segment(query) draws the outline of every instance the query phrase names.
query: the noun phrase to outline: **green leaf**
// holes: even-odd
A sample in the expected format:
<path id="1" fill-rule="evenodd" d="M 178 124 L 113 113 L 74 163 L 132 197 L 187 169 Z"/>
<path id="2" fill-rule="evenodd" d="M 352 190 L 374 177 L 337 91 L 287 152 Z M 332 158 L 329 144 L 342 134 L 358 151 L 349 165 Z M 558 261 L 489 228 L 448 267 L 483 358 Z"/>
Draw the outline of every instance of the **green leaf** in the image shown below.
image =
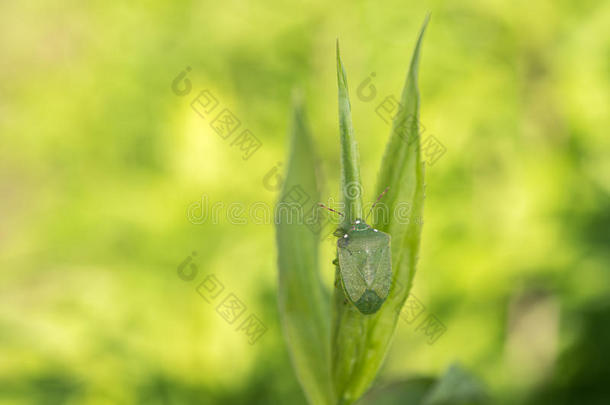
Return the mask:
<path id="1" fill-rule="evenodd" d="M 458 365 L 453 364 L 446 372 L 443 376 L 432 388 L 421 403 L 423 405 L 482 405 L 488 403 L 489 399 L 484 387 L 477 378 Z"/>
<path id="2" fill-rule="evenodd" d="M 330 373 L 330 330 L 329 297 L 321 282 L 318 265 L 318 235 L 304 223 L 303 216 L 307 216 L 320 200 L 315 169 L 315 153 L 309 133 L 306 127 L 304 114 L 300 103 L 296 103 L 291 138 L 291 144 L 284 185 L 276 209 L 276 221 L 279 275 L 279 306 L 282 327 L 295 371 L 310 404 L 335 404 Z"/>
<path id="3" fill-rule="evenodd" d="M 383 201 L 390 213 L 381 219 L 379 215 L 374 216 L 372 223 L 379 229 L 391 235 L 392 264 L 393 282 L 389 297 L 378 312 L 372 315 L 363 315 L 351 305 L 345 303 L 344 294 L 338 282 L 335 287 L 333 305 L 332 368 L 335 390 L 340 404 L 350 404 L 357 400 L 369 387 L 379 371 L 387 352 L 398 321 L 399 312 L 408 295 L 415 270 L 420 240 L 424 193 L 424 172 L 420 157 L 418 130 L 419 102 L 419 92 L 417 86 L 417 75 L 421 43 L 428 20 L 427 16 L 420 32 L 413 55 L 401 98 L 402 107 L 394 119 L 392 130 L 381 167 L 377 188 L 380 194 L 387 186 L 390 188 Z M 399 204 L 408 204 L 411 215 L 410 221 L 398 221 L 394 213 Z M 343 69 L 339 76 L 340 114 L 347 109 L 341 107 L 342 86 L 346 87 L 343 93 L 348 97 Z M 352 126 L 341 119 L 342 126 L 342 146 L 350 131 L 343 130 Z M 344 177 L 346 172 L 346 160 L 349 165 L 354 160 L 344 159 Z M 348 150 L 355 150 L 355 144 L 352 138 L 352 144 Z M 349 106 L 349 100 L 342 104 Z"/>
<path id="4" fill-rule="evenodd" d="M 435 378 L 427 377 L 416 377 L 377 386 L 370 391 L 357 402 L 358 405 L 393 405 L 397 404 L 406 405 L 421 405 L 422 401 L 437 381 Z"/>
<path id="5" fill-rule="evenodd" d="M 351 108 L 348 90 L 346 73 L 340 58 L 339 43 L 337 39 L 336 50 L 338 90 L 339 123 L 340 133 L 341 155 L 341 184 L 343 201 L 345 205 L 343 227 L 347 228 L 354 223 L 356 219 L 363 219 L 362 214 L 362 187 L 360 177 L 358 147 L 354 137 L 354 132 L 351 117 Z"/>
<path id="6" fill-rule="evenodd" d="M 490 402 L 484 385 L 473 375 L 455 363 L 445 373 L 441 378 L 417 377 L 378 386 L 373 389 L 358 401 L 358 405 L 389 405 L 393 404 L 412 405 L 483 405 Z"/>

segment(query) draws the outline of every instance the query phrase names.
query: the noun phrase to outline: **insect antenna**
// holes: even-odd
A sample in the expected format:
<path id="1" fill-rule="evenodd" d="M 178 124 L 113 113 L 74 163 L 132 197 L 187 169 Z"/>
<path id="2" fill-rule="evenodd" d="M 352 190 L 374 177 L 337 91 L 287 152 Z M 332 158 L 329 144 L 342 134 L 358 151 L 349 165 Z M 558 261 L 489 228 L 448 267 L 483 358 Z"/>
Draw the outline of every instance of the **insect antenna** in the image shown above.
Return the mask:
<path id="1" fill-rule="evenodd" d="M 344 216 L 344 214 L 340 212 L 330 208 L 324 205 L 325 204 L 318 203 L 318 207 L 319 206 L 326 209 L 330 211 L 338 214 L 342 216 Z"/>
<path id="2" fill-rule="evenodd" d="M 389 186 L 384 189 L 384 190 L 378 197 L 375 202 L 372 206 L 367 215 L 365 219 L 365 223 L 368 217 L 373 211 L 373 209 L 375 206 L 386 193 L 388 191 L 389 187 Z"/>

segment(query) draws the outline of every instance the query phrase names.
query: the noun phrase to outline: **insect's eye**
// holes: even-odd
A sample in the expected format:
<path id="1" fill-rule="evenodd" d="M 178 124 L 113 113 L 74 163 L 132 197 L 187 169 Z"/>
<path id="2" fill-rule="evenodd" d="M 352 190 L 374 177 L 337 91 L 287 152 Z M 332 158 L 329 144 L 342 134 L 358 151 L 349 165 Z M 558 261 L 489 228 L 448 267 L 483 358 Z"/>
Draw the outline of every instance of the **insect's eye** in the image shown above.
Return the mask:
<path id="1" fill-rule="evenodd" d="M 334 231 L 333 235 L 336 237 L 340 237 L 344 236 L 345 232 L 344 229 L 340 228 L 338 228 Z"/>

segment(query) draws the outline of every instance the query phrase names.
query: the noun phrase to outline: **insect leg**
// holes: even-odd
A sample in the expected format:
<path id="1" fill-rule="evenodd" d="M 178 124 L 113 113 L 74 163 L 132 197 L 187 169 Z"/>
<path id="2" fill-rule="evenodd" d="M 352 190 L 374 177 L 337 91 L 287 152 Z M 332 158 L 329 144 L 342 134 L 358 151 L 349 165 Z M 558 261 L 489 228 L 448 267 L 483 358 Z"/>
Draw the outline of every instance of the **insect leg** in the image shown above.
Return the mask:
<path id="1" fill-rule="evenodd" d="M 318 207 L 319 206 L 326 209 L 330 211 L 338 214 L 342 216 L 344 216 L 344 214 L 340 212 L 326 206 L 324 204 L 318 203 Z"/>
<path id="2" fill-rule="evenodd" d="M 370 210 L 365 219 L 365 221 L 372 212 L 375 206 L 385 194 L 388 191 L 389 187 L 389 186 L 384 189 L 384 190 L 378 197 L 374 204 L 372 206 Z"/>

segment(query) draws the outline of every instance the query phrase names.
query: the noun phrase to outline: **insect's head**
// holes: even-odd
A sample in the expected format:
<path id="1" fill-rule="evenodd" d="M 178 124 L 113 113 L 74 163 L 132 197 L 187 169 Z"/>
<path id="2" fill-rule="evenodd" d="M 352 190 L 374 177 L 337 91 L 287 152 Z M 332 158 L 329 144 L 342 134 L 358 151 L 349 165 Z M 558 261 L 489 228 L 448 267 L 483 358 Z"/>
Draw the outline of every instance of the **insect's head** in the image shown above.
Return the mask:
<path id="1" fill-rule="evenodd" d="M 352 225 L 352 226 L 351 230 L 360 231 L 362 231 L 370 228 L 370 227 L 364 220 L 360 219 L 356 219 L 356 220 Z"/>

